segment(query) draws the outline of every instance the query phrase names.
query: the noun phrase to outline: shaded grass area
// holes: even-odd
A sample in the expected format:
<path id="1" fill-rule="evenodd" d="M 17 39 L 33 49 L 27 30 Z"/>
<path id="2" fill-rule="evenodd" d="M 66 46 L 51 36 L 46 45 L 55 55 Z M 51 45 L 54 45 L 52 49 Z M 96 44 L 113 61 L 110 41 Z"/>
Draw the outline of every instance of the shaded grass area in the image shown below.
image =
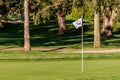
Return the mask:
<path id="1" fill-rule="evenodd" d="M 31 42 L 32 47 L 59 47 L 76 48 L 81 48 L 81 28 L 77 30 L 76 30 L 72 24 L 72 22 L 75 20 L 67 20 L 67 22 L 68 32 L 63 35 L 59 35 L 57 34 L 58 30 L 58 26 L 56 21 L 51 21 L 37 26 L 32 24 L 30 24 L 30 28 Z M 23 47 L 24 41 L 24 36 L 23 24 L 4 24 L 4 27 L 2 28 L 0 28 L 0 48 L 19 47 Z M 93 48 L 94 35 L 93 34 L 93 21 L 84 20 L 84 48 Z M 101 40 L 102 48 L 116 48 L 120 47 L 119 41 L 120 37 L 119 30 L 115 30 L 114 35 L 115 36 L 109 37 L 102 37 Z"/>
<path id="2" fill-rule="evenodd" d="M 86 60 L 84 64 L 84 71 L 85 72 L 81 73 L 81 62 L 80 60 L 77 60 L 73 61 L 54 61 L 34 62 L 0 62 L 1 66 L 0 67 L 0 79 L 3 80 L 119 80 L 120 78 L 119 73 L 120 75 L 120 60 Z"/>

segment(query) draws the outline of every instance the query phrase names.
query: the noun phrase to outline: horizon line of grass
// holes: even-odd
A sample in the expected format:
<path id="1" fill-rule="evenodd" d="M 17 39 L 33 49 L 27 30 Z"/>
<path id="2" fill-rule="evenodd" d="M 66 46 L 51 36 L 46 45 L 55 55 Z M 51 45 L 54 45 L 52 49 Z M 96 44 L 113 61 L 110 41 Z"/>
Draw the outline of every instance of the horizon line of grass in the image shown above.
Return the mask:
<path id="1" fill-rule="evenodd" d="M 54 60 L 81 60 L 81 53 L 61 53 L 57 51 L 52 51 L 48 52 L 38 51 L 25 52 L 21 51 L 15 51 L 7 50 L 9 51 L 0 50 L 0 61 L 38 61 L 49 60 L 47 61 Z M 110 54 L 106 53 L 84 53 L 84 60 L 107 60 L 120 59 L 120 53 L 108 53 Z"/>

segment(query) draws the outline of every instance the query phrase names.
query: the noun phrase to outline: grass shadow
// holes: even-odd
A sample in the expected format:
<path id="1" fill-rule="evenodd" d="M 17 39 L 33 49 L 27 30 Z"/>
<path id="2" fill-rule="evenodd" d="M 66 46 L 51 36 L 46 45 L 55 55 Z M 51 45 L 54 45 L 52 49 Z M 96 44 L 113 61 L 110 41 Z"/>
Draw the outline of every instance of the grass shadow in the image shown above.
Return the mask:
<path id="1" fill-rule="evenodd" d="M 67 33 L 63 35 L 59 35 L 57 34 L 58 30 L 58 29 L 57 25 L 58 27 L 57 21 L 53 21 L 45 23 L 38 25 L 36 25 L 30 24 L 30 29 L 31 43 L 32 47 L 58 47 L 54 50 L 60 49 L 66 47 L 76 48 L 80 48 L 81 46 L 81 26 L 80 28 L 76 30 L 72 24 L 72 22 L 75 20 L 68 20 L 66 21 L 67 25 L 68 31 Z M 8 23 L 10 24 L 4 24 L 4 27 L 2 28 L 0 28 L 0 46 L 5 46 L 9 48 L 10 46 L 14 47 L 16 46 L 23 47 L 24 43 L 24 29 L 23 24 L 12 24 Z M 84 21 L 83 30 L 84 28 L 84 46 L 87 47 L 93 47 L 94 36 L 93 33 L 93 23 L 88 21 Z M 108 38 L 103 38 L 101 39 L 102 45 L 106 46 L 110 45 L 108 46 L 116 46 L 116 47 L 120 46 L 119 44 L 119 40 L 120 36 L 119 34 L 116 34 L 115 36 Z"/>

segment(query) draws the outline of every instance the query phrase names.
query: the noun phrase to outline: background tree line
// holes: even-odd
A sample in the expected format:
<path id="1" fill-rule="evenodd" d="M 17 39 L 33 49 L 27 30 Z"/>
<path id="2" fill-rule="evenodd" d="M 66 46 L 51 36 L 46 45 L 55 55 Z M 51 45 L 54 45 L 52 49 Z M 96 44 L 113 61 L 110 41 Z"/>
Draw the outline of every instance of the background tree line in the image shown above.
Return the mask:
<path id="1" fill-rule="evenodd" d="M 100 47 L 100 37 L 101 31 L 100 27 L 100 23 L 101 21 L 103 25 L 102 27 L 103 29 L 102 34 L 105 36 L 112 36 L 112 34 L 114 26 L 115 19 L 119 19 L 119 17 L 117 18 L 115 17 L 119 16 L 119 7 L 120 1 L 118 0 L 83 0 L 85 1 L 81 0 L 0 0 L 0 19 L 3 20 L 11 20 L 11 18 L 15 15 L 19 17 L 19 19 L 24 20 L 24 33 L 25 43 L 27 43 L 25 49 L 27 51 L 31 50 L 30 44 L 29 27 L 29 20 L 30 20 L 35 24 L 33 25 L 38 25 L 47 21 L 52 20 L 57 20 L 58 24 L 58 32 L 59 34 L 63 34 L 67 32 L 66 19 L 66 17 L 79 18 L 82 14 L 84 18 L 94 18 L 94 47 Z M 0 25 L 2 26 L 2 21 L 0 21 Z M 83 14 L 82 13 L 83 11 Z"/>

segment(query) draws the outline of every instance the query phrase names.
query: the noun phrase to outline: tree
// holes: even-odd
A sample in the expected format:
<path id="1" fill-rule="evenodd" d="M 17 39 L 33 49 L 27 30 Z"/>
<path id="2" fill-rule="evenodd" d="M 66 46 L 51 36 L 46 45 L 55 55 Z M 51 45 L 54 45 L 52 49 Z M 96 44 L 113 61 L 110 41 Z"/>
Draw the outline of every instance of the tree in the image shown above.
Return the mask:
<path id="1" fill-rule="evenodd" d="M 94 48 L 100 48 L 100 16 L 98 8 L 99 8 L 98 3 L 98 1 L 96 0 L 94 0 Z"/>
<path id="2" fill-rule="evenodd" d="M 0 8 L 0 14 L 1 14 L 3 18 L 7 19 L 7 20 L 10 19 L 11 16 L 15 14 L 18 16 L 18 15 L 18 14 L 22 15 L 22 16 L 20 16 L 18 17 L 23 17 L 23 7 L 23 2 L 25 1 L 21 0 L 1 0 L 0 2 L 0 6 L 1 10 Z M 10 18 L 8 18 L 8 17 L 9 17 Z"/>
<path id="3" fill-rule="evenodd" d="M 40 17 L 38 16 L 40 16 L 39 12 L 41 11 L 41 7 L 42 1 L 40 0 L 32 0 L 28 1 L 31 2 L 28 4 L 32 5 L 30 7 L 30 12 L 32 13 L 32 17 L 33 19 L 34 25 L 37 25 L 42 22 Z"/>
<path id="4" fill-rule="evenodd" d="M 59 30 L 59 34 L 63 34 L 67 31 L 66 24 L 66 9 L 61 5 L 63 4 L 58 4 L 60 5 L 57 5 L 59 9 L 58 10 L 56 13 L 58 21 L 59 28 L 58 32 Z"/>
<path id="5" fill-rule="evenodd" d="M 51 0 L 30 0 L 30 6 L 31 4 L 30 8 L 30 12 L 33 18 L 34 25 L 36 25 L 46 22 L 46 20 L 50 20 L 51 16 L 55 15 L 53 14 L 54 10 L 53 6 L 54 8 L 54 5 L 53 5 Z"/>
<path id="6" fill-rule="evenodd" d="M 53 0 L 53 5 L 55 5 L 56 13 L 57 18 L 58 22 L 58 26 L 59 24 L 58 29 L 59 27 L 58 32 L 60 34 L 65 34 L 63 33 L 67 32 L 66 21 L 66 17 L 68 9 L 69 8 L 71 4 L 71 0 L 55 0 L 54 2 Z"/>
<path id="7" fill-rule="evenodd" d="M 26 51 L 30 51 L 31 50 L 30 39 L 29 25 L 29 9 L 28 11 L 29 7 L 28 8 L 29 4 L 29 0 L 24 0 L 24 50 Z"/>
<path id="8" fill-rule="evenodd" d="M 55 5 L 56 9 L 56 14 L 58 22 L 58 26 L 59 24 L 58 29 L 58 34 L 63 34 L 67 31 L 66 24 L 66 18 L 65 20 L 66 16 L 66 9 L 64 4 L 62 3 L 66 3 L 62 1 L 64 0 L 55 0 L 57 1 L 53 1 L 53 5 Z"/>
<path id="9" fill-rule="evenodd" d="M 114 21 L 115 19 L 118 14 L 118 8 L 120 1 L 118 0 L 111 0 L 113 1 L 109 0 L 105 0 L 103 1 L 101 0 L 100 3 L 102 13 L 103 19 L 103 34 L 107 36 L 112 36 L 113 29 L 114 25 L 113 27 Z"/>

